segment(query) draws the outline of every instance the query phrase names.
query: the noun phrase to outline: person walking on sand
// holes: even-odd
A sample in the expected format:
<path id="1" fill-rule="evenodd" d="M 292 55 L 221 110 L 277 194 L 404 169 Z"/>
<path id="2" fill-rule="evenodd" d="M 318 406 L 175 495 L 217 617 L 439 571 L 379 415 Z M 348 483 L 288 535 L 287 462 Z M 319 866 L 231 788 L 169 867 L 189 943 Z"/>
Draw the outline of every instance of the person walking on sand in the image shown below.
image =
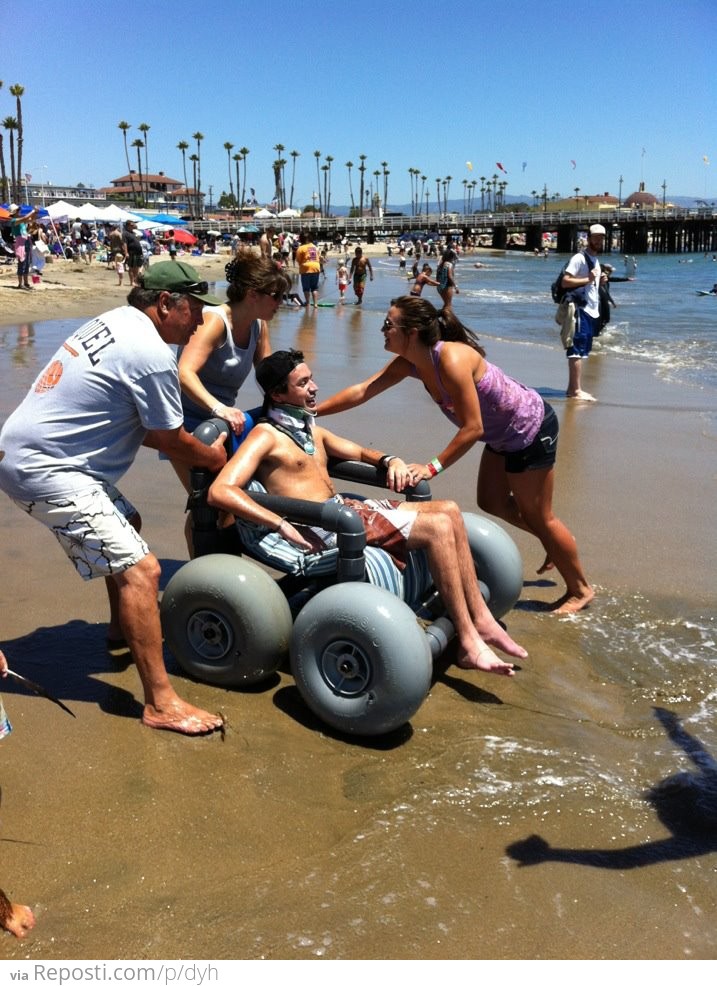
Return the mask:
<path id="1" fill-rule="evenodd" d="M 338 287 L 341 305 L 345 302 L 345 293 L 347 289 L 349 281 L 349 271 L 346 265 L 343 261 L 339 261 L 339 265 L 336 272 L 336 280 Z"/>
<path id="2" fill-rule="evenodd" d="M 579 292 L 585 305 L 579 308 L 576 303 L 576 325 L 572 343 L 566 350 L 569 374 L 566 396 L 571 399 L 590 402 L 595 401 L 593 395 L 582 389 L 582 364 L 590 355 L 593 339 L 600 331 L 600 285 L 606 283 L 607 275 L 601 271 L 598 255 L 603 249 L 606 233 L 605 227 L 600 224 L 592 224 L 589 229 L 586 249 L 573 255 L 567 265 L 562 281 L 562 287 L 570 291 Z"/>
<path id="3" fill-rule="evenodd" d="M 487 443 L 481 458 L 477 487 L 477 503 L 482 510 L 537 536 L 548 555 L 539 572 L 555 566 L 566 583 L 566 592 L 551 608 L 560 615 L 578 612 L 589 604 L 595 595 L 583 572 L 574 536 L 553 512 L 552 503 L 559 422 L 553 410 L 538 393 L 505 375 L 497 366 L 488 362 L 475 334 L 460 322 L 451 309 L 437 310 L 427 299 L 406 297 L 394 299 L 382 327 L 385 349 L 396 357 L 377 373 L 321 402 L 316 411 L 321 416 L 357 407 L 410 376 L 419 379 L 445 416 L 459 428 L 451 441 L 429 464 L 410 464 L 412 482 L 437 476 L 469 451 L 478 440 Z"/>
<path id="4" fill-rule="evenodd" d="M 179 697 L 171 684 L 163 662 L 161 629 L 157 602 L 161 566 L 139 533 L 142 522 L 136 509 L 115 485 L 130 467 L 142 445 L 163 451 L 170 457 L 215 472 L 227 461 L 223 435 L 208 447 L 184 430 L 177 366 L 171 345 L 184 345 L 201 322 L 203 305 L 219 304 L 189 264 L 167 261 L 153 265 L 127 297 L 128 304 L 98 316 L 74 331 L 35 380 L 31 390 L 0 431 L 0 487 L 21 510 L 48 527 L 83 579 L 104 577 L 111 606 L 107 648 L 110 654 L 131 652 L 144 690 L 143 724 L 193 735 L 210 732 L 222 726 L 221 717 L 193 706 Z"/>
<path id="5" fill-rule="evenodd" d="M 363 447 L 313 425 L 317 387 L 300 351 L 288 350 L 274 352 L 256 368 L 257 381 L 265 394 L 263 420 L 255 426 L 208 490 L 209 504 L 276 532 L 285 540 L 305 550 L 319 551 L 327 549 L 327 531 L 293 524 L 253 501 L 242 489 L 255 474 L 268 492 L 321 502 L 337 497 L 327 469 L 328 457 L 356 460 L 386 467 L 388 488 L 401 492 L 410 481 L 410 470 L 401 458 Z M 523 659 L 528 654 L 491 615 L 480 591 L 461 512 L 453 501 L 405 502 L 390 500 L 359 500 L 342 498 L 362 519 L 369 544 L 384 548 L 398 567 L 405 568 L 407 550 L 425 548 L 429 568 L 455 626 L 458 643 L 457 663 L 463 668 L 514 676 L 514 666 L 493 654 L 490 644 L 511 657 Z"/>
<path id="6" fill-rule="evenodd" d="M 357 299 L 355 305 L 362 305 L 367 275 L 370 275 L 370 280 L 373 281 L 373 273 L 371 264 L 369 258 L 363 256 L 363 252 L 361 247 L 356 247 L 354 257 L 352 260 L 349 275 L 353 280 L 353 289 Z"/>
<path id="7" fill-rule="evenodd" d="M 35 925 L 35 918 L 31 909 L 27 906 L 11 902 L 5 893 L 0 888 L 0 927 L 10 932 L 18 938 L 24 938 Z M 1 697 L 0 699 L 0 740 L 9 735 L 12 729 L 6 716 Z M 0 648 L 0 677 L 7 677 L 8 669 L 7 659 Z"/>

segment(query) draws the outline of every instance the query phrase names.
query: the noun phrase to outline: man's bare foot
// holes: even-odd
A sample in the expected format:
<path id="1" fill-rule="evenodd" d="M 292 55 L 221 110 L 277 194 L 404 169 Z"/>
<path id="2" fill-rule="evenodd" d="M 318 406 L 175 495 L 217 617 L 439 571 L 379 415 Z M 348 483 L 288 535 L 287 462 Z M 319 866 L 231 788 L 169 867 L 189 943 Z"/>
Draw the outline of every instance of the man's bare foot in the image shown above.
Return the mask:
<path id="1" fill-rule="evenodd" d="M 35 918 L 31 909 L 24 905 L 12 903 L 11 908 L 11 913 L 5 924 L 6 929 L 18 938 L 24 938 L 33 928 L 35 924 Z"/>
<path id="2" fill-rule="evenodd" d="M 577 595 L 567 593 L 553 604 L 550 611 L 557 615 L 567 615 L 576 613 L 587 607 L 595 597 L 595 591 L 591 588 L 587 588 L 584 593 Z"/>
<path id="3" fill-rule="evenodd" d="M 525 659 L 528 655 L 527 651 L 513 640 L 506 631 L 494 618 L 486 608 L 486 616 L 476 623 L 476 629 L 482 641 L 489 645 L 494 647 L 511 657 Z"/>
<path id="4" fill-rule="evenodd" d="M 566 392 L 566 398 L 573 399 L 588 402 L 595 402 L 596 398 L 589 393 L 583 390 L 578 390 L 574 393 Z"/>
<path id="5" fill-rule="evenodd" d="M 457 666 L 469 670 L 477 670 L 509 676 L 513 676 L 515 672 L 513 665 L 505 662 L 494 654 L 484 642 L 480 641 L 477 651 L 471 653 L 462 648 L 456 661 Z"/>
<path id="6" fill-rule="evenodd" d="M 187 735 L 202 735 L 222 728 L 223 722 L 221 716 L 210 713 L 193 706 L 177 697 L 165 708 L 161 709 L 149 704 L 145 705 L 142 718 L 142 723 L 152 728 L 175 731 Z"/>
<path id="7" fill-rule="evenodd" d="M 554 563 L 550 559 L 547 555 L 544 561 L 540 567 L 536 571 L 537 574 L 542 574 L 555 568 Z"/>

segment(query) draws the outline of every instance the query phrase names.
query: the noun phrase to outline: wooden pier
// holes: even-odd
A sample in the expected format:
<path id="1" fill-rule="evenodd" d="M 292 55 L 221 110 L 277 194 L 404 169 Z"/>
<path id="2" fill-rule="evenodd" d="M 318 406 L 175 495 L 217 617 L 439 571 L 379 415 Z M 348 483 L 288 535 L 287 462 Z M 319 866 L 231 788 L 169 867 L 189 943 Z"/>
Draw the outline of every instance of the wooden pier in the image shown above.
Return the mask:
<path id="1" fill-rule="evenodd" d="M 351 218 L 347 217 L 282 219 L 278 217 L 249 221 L 257 227 L 296 232 L 307 230 L 318 239 L 331 242 L 344 236 L 359 237 L 369 243 L 384 238 L 419 232 L 441 236 L 452 235 L 457 239 L 478 238 L 494 249 L 543 250 L 545 233 L 552 234 L 558 253 L 574 253 L 591 224 L 602 223 L 609 233 L 605 251 L 633 254 L 660 253 L 675 254 L 693 252 L 717 253 L 717 213 L 712 209 L 695 209 L 657 208 L 648 210 L 618 209 L 576 213 L 554 213 L 537 211 L 488 213 L 375 217 Z M 190 224 L 195 233 L 219 226 L 223 232 L 234 232 L 243 223 L 234 218 L 219 221 L 196 221 Z M 525 241 L 516 245 L 515 238 Z"/>

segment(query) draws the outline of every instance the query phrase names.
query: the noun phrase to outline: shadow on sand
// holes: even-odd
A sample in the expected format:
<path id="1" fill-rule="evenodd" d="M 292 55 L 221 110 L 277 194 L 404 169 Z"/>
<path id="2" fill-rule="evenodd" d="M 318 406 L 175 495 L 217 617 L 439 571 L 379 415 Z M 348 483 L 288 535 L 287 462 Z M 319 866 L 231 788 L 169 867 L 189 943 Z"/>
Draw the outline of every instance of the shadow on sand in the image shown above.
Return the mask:
<path id="1" fill-rule="evenodd" d="M 656 706 L 655 715 L 674 744 L 688 756 L 698 770 L 680 772 L 657 783 L 644 794 L 645 800 L 655 807 L 659 819 L 672 834 L 663 839 L 621 849 L 586 849 L 553 847 L 538 835 L 510 844 L 506 853 L 523 867 L 546 862 L 563 862 L 609 869 L 634 869 L 665 861 L 686 859 L 717 851 L 717 762 L 698 740 L 687 732 L 672 712 Z"/>

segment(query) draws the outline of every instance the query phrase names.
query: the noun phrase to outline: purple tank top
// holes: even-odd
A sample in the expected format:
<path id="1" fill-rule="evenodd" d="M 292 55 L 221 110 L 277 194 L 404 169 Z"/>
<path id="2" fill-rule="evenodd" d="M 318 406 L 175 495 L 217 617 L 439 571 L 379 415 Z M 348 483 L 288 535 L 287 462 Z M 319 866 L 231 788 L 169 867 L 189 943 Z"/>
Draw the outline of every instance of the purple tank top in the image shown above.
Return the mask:
<path id="1" fill-rule="evenodd" d="M 499 368 L 486 360 L 486 371 L 476 387 L 484 429 L 483 441 L 498 452 L 520 451 L 530 445 L 540 428 L 544 417 L 545 407 L 543 400 L 538 393 L 509 377 Z M 444 342 L 440 340 L 430 351 L 437 386 L 441 396 L 438 405 L 447 418 L 460 427 L 454 413 L 452 401 L 443 384 L 439 367 L 440 355 Z M 415 367 L 412 367 L 412 375 L 418 377 Z"/>

